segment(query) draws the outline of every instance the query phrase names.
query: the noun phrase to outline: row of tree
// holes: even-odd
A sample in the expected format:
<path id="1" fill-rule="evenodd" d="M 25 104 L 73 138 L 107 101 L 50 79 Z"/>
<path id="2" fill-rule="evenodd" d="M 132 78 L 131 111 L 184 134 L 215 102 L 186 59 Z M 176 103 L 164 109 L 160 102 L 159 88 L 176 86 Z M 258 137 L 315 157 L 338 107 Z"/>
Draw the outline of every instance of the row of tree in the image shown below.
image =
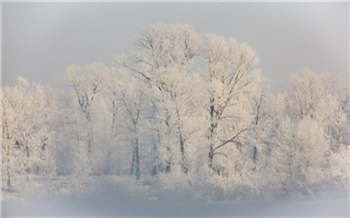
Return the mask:
<path id="1" fill-rule="evenodd" d="M 16 85 L 3 87 L 1 91 L 2 137 L 2 174 L 4 188 L 14 187 L 21 181 L 30 182 L 32 176 L 43 176 L 72 175 L 82 179 L 94 175 L 133 175 L 139 180 L 141 176 L 162 174 L 195 178 L 199 181 L 214 179 L 220 184 L 229 184 L 230 188 L 245 187 L 259 192 L 268 186 L 277 187 L 286 193 L 301 188 L 310 193 L 312 185 L 325 181 L 337 180 L 348 186 L 350 161 L 348 120 L 350 115 L 349 109 L 347 84 L 329 75 L 315 74 L 309 68 L 292 75 L 286 87 L 277 93 L 269 92 L 269 82 L 258 67 L 259 59 L 250 46 L 230 38 L 213 35 L 199 36 L 190 25 L 170 24 L 154 24 L 144 28 L 135 38 L 135 49 L 127 55 L 118 55 L 116 59 L 121 68 L 110 68 L 102 63 L 96 63 L 86 66 L 73 65 L 68 67 L 62 75 L 62 81 L 70 87 L 70 91 L 60 91 L 19 77 Z"/>

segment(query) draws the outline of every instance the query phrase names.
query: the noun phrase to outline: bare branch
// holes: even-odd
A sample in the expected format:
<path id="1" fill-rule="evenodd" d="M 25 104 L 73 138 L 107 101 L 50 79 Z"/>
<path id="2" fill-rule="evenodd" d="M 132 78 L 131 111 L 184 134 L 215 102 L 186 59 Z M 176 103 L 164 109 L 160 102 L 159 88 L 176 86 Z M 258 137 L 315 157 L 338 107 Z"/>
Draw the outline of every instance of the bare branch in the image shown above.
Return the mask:
<path id="1" fill-rule="evenodd" d="M 229 143 L 234 141 L 238 136 L 239 138 L 239 135 L 248 130 L 253 129 L 251 128 L 247 128 L 240 130 L 238 133 L 231 138 L 227 140 L 221 144 L 217 146 L 213 149 L 214 151 L 224 146 Z"/>
<path id="2" fill-rule="evenodd" d="M 213 152 L 213 157 L 216 155 L 222 155 L 228 159 L 228 156 L 226 154 L 219 152 L 215 152 L 214 154 Z"/>

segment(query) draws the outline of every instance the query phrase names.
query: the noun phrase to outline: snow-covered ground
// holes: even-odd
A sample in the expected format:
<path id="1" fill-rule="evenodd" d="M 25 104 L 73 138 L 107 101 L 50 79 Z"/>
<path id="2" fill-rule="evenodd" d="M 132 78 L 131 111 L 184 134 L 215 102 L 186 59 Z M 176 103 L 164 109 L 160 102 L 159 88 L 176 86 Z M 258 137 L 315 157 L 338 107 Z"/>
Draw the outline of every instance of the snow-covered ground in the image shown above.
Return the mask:
<path id="1" fill-rule="evenodd" d="M 107 198 L 105 199 L 99 199 L 91 197 L 82 199 L 70 198 L 43 199 L 30 202 L 15 202 L 13 201 L 3 202 L 3 217 L 16 216 L 91 216 L 95 217 L 104 216 L 175 216 L 208 216 L 212 217 L 225 216 L 277 216 L 282 217 L 289 216 L 327 216 L 336 217 L 340 216 L 347 217 L 349 214 L 349 204 L 348 199 L 338 199 L 328 200 L 308 201 L 298 202 L 278 201 L 238 202 L 218 202 L 212 203 L 187 201 L 189 202 L 164 202 L 156 201 L 152 202 L 146 201 L 122 201 Z"/>
<path id="2" fill-rule="evenodd" d="M 69 190 L 69 187 L 63 186 L 59 191 L 57 188 L 48 193 L 48 189 L 42 188 L 32 191 L 32 194 L 21 195 L 16 192 L 2 192 L 2 213 L 3 217 L 83 217 L 87 216 L 92 217 L 111 216 L 116 217 L 170 216 L 180 217 L 206 216 L 210 217 L 229 216 L 246 216 L 259 217 L 264 216 L 285 217 L 314 216 L 318 217 L 322 216 L 333 217 L 348 217 L 350 213 L 350 209 L 349 200 L 347 195 L 327 197 L 320 199 L 308 200 L 310 199 L 270 200 L 241 201 L 233 200 L 197 200 L 178 196 L 183 196 L 186 190 L 174 190 L 167 192 L 157 192 L 152 185 L 144 181 L 135 185 L 137 182 L 130 179 L 125 179 L 118 182 L 114 183 L 104 181 L 84 186 L 80 192 Z M 57 184 L 64 184 L 61 179 Z"/>

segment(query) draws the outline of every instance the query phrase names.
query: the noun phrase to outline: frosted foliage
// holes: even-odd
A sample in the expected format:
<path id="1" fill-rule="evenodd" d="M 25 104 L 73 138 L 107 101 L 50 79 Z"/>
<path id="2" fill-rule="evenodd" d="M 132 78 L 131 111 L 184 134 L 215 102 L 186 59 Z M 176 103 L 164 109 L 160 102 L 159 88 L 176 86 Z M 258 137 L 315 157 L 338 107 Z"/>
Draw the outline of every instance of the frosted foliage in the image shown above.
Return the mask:
<path id="1" fill-rule="evenodd" d="M 87 155 L 89 166 L 95 174 L 101 174 L 103 170 L 102 162 L 99 159 L 93 158 L 93 152 L 101 151 L 95 143 L 96 139 L 96 127 L 100 127 L 98 124 L 98 120 L 102 120 L 106 117 L 100 114 L 105 110 L 104 103 L 100 98 L 101 93 L 109 86 L 106 78 L 110 77 L 113 73 L 113 69 L 108 68 L 107 66 L 100 62 L 96 62 L 96 63 L 82 67 L 78 65 L 72 65 L 68 67 L 62 77 L 63 82 L 71 86 L 74 94 L 73 101 L 76 106 L 76 109 L 75 113 L 78 117 L 75 130 L 77 135 L 79 138 L 77 142 L 82 143 L 82 137 L 84 140 L 87 151 Z M 81 149 L 77 150 L 81 152 Z M 85 168 L 83 166 L 79 168 Z"/>
<path id="2" fill-rule="evenodd" d="M 294 126 L 289 117 L 284 118 L 279 120 L 274 133 L 276 136 L 273 141 L 273 147 L 271 150 L 271 154 L 273 158 L 269 161 L 274 168 L 275 174 L 280 175 L 276 179 L 275 183 L 281 184 L 282 188 L 286 189 L 292 185 L 286 183 L 294 183 L 293 179 L 294 175 L 293 176 L 295 167 L 292 165 L 297 164 L 293 158 L 295 151 L 294 147 L 292 147 L 293 141 L 293 134 Z"/>
<path id="3" fill-rule="evenodd" d="M 90 164 L 88 153 L 85 146 L 83 142 L 77 142 L 74 149 L 75 150 L 74 173 L 75 176 L 79 183 L 80 182 L 87 182 L 85 181 L 91 173 L 92 170 Z"/>
<path id="4" fill-rule="evenodd" d="M 172 24 L 171 25 L 158 23 L 145 27 L 143 31 L 135 37 L 135 43 L 137 46 L 137 53 L 128 57 L 123 55 L 116 59 L 127 69 L 134 73 L 140 80 L 140 84 L 144 84 L 145 88 L 144 90 L 145 96 L 149 98 L 155 112 L 153 116 L 153 129 L 156 133 L 156 137 L 159 143 L 158 153 L 160 161 L 165 163 L 165 167 L 160 163 L 160 168 L 169 171 L 173 162 L 176 163 L 180 162 L 184 171 L 188 170 L 186 155 L 189 146 L 186 142 L 189 137 L 187 133 L 195 131 L 189 128 L 187 119 L 194 115 L 190 105 L 194 97 L 193 87 L 185 81 L 190 81 L 193 76 L 188 74 L 191 69 L 191 61 L 194 56 L 198 54 L 201 42 L 199 35 L 189 25 Z"/>
<path id="5" fill-rule="evenodd" d="M 206 76 L 209 83 L 207 86 L 207 105 L 209 113 L 207 124 L 209 128 L 208 136 L 209 140 L 209 154 L 210 162 L 216 161 L 213 166 L 219 172 L 226 174 L 231 174 L 227 171 L 245 170 L 241 166 L 243 162 L 239 160 L 246 160 L 247 149 L 240 149 L 249 143 L 245 136 L 250 129 L 251 131 L 254 117 L 254 109 L 250 103 L 253 96 L 257 96 L 261 80 L 260 71 L 257 67 L 259 60 L 254 51 L 245 43 L 238 44 L 234 39 L 213 35 L 207 35 L 202 53 L 207 66 L 206 72 Z M 231 155 L 235 153 L 230 150 L 229 146 L 236 146 L 238 150 L 238 156 L 232 158 Z M 227 162 L 234 161 L 234 163 L 228 164 Z"/>
<path id="6" fill-rule="evenodd" d="M 331 167 L 330 172 L 331 176 L 336 176 L 341 178 L 341 182 L 348 188 L 350 187 L 350 151 L 348 146 L 344 146 L 340 147 L 339 152 L 335 153 L 332 152 L 330 156 L 330 163 Z"/>
<path id="7" fill-rule="evenodd" d="M 22 77 L 19 77 L 15 87 L 5 87 L 2 92 L 2 107 L 3 115 L 2 119 L 3 137 L 3 166 L 7 175 L 2 178 L 6 179 L 6 184 L 9 189 L 12 185 L 13 179 L 16 180 L 17 174 L 23 175 L 29 182 L 32 172 L 44 175 L 56 175 L 56 167 L 53 161 L 55 151 L 52 142 L 54 136 L 51 127 L 52 118 L 50 113 L 50 100 L 41 85 L 36 83 L 30 83 Z"/>
<path id="8" fill-rule="evenodd" d="M 289 91 L 288 101 L 288 105 L 293 116 L 299 116 L 301 119 L 305 116 L 313 116 L 314 111 L 315 111 L 322 96 L 331 90 L 327 90 L 327 83 L 329 82 L 329 78 L 327 76 L 323 75 L 320 76 L 311 71 L 308 67 L 300 73 L 292 75 L 289 81 L 288 91 Z"/>
<path id="9" fill-rule="evenodd" d="M 169 77 L 173 78 L 182 73 L 188 70 L 191 64 L 190 61 L 198 52 L 201 42 L 199 35 L 190 26 L 186 25 L 172 24 L 168 25 L 159 23 L 160 24 L 155 24 L 145 27 L 141 33 L 135 37 L 135 43 L 138 49 L 136 54 L 129 57 L 124 55 L 117 57 L 118 62 L 135 72 L 139 76 L 161 89 L 166 89 L 172 84 L 163 84 L 163 82 L 172 81 Z"/>
<path id="10" fill-rule="evenodd" d="M 108 76 L 110 69 L 102 63 L 98 62 L 91 65 L 85 66 L 87 67 L 82 67 L 78 65 L 72 65 L 68 67 L 62 77 L 63 82 L 72 86 L 77 99 L 77 103 L 79 104 L 79 108 L 85 115 L 87 119 L 91 119 L 91 105 L 97 93 L 101 91 L 105 85 L 105 78 Z"/>
<path id="11" fill-rule="evenodd" d="M 300 152 L 300 160 L 296 160 L 306 164 L 301 169 L 300 173 L 304 175 L 307 182 L 312 184 L 321 180 L 324 179 L 323 176 L 322 171 L 325 171 L 327 164 L 326 157 L 327 159 L 327 151 L 329 151 L 329 142 L 327 137 L 324 132 L 322 127 L 318 125 L 318 123 L 310 118 L 306 118 L 298 123 L 297 130 L 297 136 L 296 145 L 298 146 L 297 151 Z"/>
<path id="12" fill-rule="evenodd" d="M 141 56 L 137 56 L 141 60 L 146 59 L 150 61 L 150 67 L 155 68 L 163 68 L 169 65 L 174 65 L 185 66 L 190 59 L 196 54 L 200 46 L 201 41 L 198 34 L 194 30 L 191 26 L 187 25 L 173 24 L 166 24 L 158 23 L 145 27 L 141 34 L 136 35 L 135 40 L 136 44 L 142 49 Z"/>
<path id="13" fill-rule="evenodd" d="M 243 92 L 250 89 L 252 82 L 257 79 L 255 74 L 260 72 L 255 68 L 259 61 L 259 60 L 255 53 L 247 44 L 243 43 L 239 45 L 233 38 L 225 39 L 224 37 L 213 35 L 208 35 L 203 53 L 203 58 L 208 62 L 208 71 L 211 84 L 212 95 L 216 95 L 215 98 L 221 99 L 224 101 L 228 99 L 238 91 Z"/>
<path id="14" fill-rule="evenodd" d="M 278 149 L 272 149 L 273 155 L 271 160 L 275 159 L 275 166 L 278 173 L 282 168 L 286 176 L 292 179 L 296 188 L 300 188 L 310 195 L 314 192 L 312 187 L 325 181 L 335 181 L 342 180 L 344 185 L 347 185 L 348 175 L 339 173 L 339 170 L 348 163 L 347 158 L 341 155 L 340 149 L 343 152 L 347 150 L 346 141 L 346 126 L 348 122 L 346 115 L 345 107 L 341 106 L 341 96 L 339 94 L 342 89 L 338 80 L 332 78 L 328 75 L 320 75 L 316 74 L 309 69 L 306 69 L 300 73 L 293 74 L 286 89 L 277 96 L 277 107 L 280 114 L 276 120 L 278 128 L 277 135 L 274 143 Z M 286 185 L 290 190 L 291 185 Z M 285 120 L 281 123 L 281 118 Z"/>
<path id="15" fill-rule="evenodd" d="M 259 57 L 247 43 L 238 41 L 233 38 L 209 34 L 200 36 L 191 25 L 157 23 L 146 26 L 135 37 L 133 50 L 125 54 L 117 55 L 118 67 L 109 67 L 100 61 L 84 66 L 70 64 L 62 74 L 62 82 L 68 85 L 71 89 L 59 90 L 19 77 L 15 85 L 1 87 L 2 186 L 5 196 L 24 196 L 29 193 L 61 195 L 82 195 L 90 193 L 95 199 L 114 196 L 106 202 L 123 206 L 124 201 L 133 204 L 141 200 L 162 201 L 202 200 L 215 202 L 225 200 L 269 199 L 287 197 L 309 197 L 316 198 L 331 192 L 348 193 L 350 184 L 349 125 L 348 87 L 333 75 L 319 74 L 308 68 L 292 74 L 284 88 L 276 92 L 270 92 L 270 81 L 261 73 Z M 115 195 L 119 195 L 117 204 L 114 200 Z"/>
<path id="16" fill-rule="evenodd" d="M 330 145 L 332 150 L 337 150 L 346 143 L 346 131 L 348 123 L 345 111 L 340 109 L 342 107 L 337 97 L 333 95 L 327 94 L 320 99 L 319 106 L 315 112 L 315 116 L 318 121 L 324 128 L 325 133 L 330 139 Z"/>

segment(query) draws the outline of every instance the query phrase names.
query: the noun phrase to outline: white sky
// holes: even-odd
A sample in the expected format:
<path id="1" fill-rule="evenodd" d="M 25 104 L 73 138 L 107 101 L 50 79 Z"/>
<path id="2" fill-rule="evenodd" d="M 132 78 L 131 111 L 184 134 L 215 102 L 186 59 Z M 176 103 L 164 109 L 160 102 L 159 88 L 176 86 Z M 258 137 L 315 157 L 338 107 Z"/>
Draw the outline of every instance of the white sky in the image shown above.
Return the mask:
<path id="1" fill-rule="evenodd" d="M 156 22 L 171 22 L 186 23 L 194 26 L 195 30 L 202 35 L 209 33 L 227 36 L 231 36 L 241 42 L 246 42 L 251 45 L 261 59 L 261 67 L 265 76 L 271 79 L 273 88 L 278 88 L 283 84 L 291 73 L 301 70 L 305 66 L 309 66 L 314 72 L 347 75 L 348 65 L 348 3 L 235 3 L 231 2 L 219 3 L 92 3 L 11 3 L 7 2 L 2 4 L 2 84 L 14 84 L 18 75 L 22 75 L 31 80 L 49 83 L 56 87 L 61 87 L 60 75 L 69 64 L 79 64 L 86 65 L 100 60 L 110 66 L 118 66 L 114 60 L 115 55 L 124 52 L 128 52 L 132 47 L 134 34 L 139 32 L 146 25 Z"/>

